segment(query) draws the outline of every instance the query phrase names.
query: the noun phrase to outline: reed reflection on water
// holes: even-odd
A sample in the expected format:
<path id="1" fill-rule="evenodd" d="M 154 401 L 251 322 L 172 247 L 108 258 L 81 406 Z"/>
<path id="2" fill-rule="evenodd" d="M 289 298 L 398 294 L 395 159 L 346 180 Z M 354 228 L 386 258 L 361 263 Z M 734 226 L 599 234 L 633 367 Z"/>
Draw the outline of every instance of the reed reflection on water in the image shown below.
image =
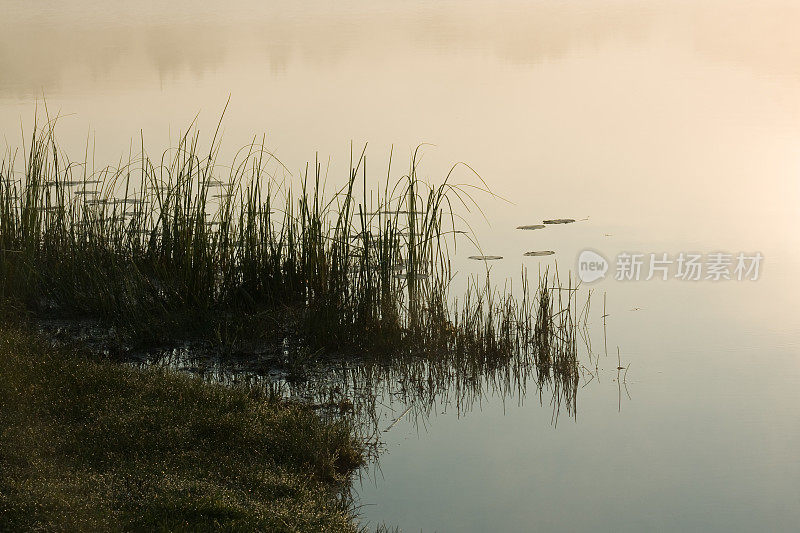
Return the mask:
<path id="1" fill-rule="evenodd" d="M 285 342 L 283 352 L 263 354 L 256 359 L 250 356 L 221 359 L 213 350 L 195 346 L 140 354 L 133 365 L 162 367 L 197 375 L 211 382 L 264 390 L 269 397 L 301 402 L 312 407 L 325 417 L 350 417 L 357 421 L 356 427 L 374 452 L 372 459 L 378 462 L 383 433 L 391 430 L 401 419 L 417 428 L 424 428 L 429 418 L 444 410 L 455 410 L 458 416 L 464 416 L 490 398 L 522 405 L 533 388 L 533 393 L 540 404 L 552 409 L 552 423 L 556 424 L 562 412 L 572 418 L 577 416 L 578 389 L 599 378 L 599 353 L 592 356 L 589 329 L 590 297 L 583 301 L 577 288 L 559 285 L 555 275 L 550 283 L 542 285 L 531 300 L 520 303 L 536 314 L 527 316 L 533 327 L 514 342 L 516 347 L 501 358 L 486 357 L 462 344 L 456 343 L 433 354 L 421 354 L 412 350 L 387 357 L 376 354 L 324 356 Z M 461 319 L 481 321 L 492 317 L 469 303 Z M 589 355 L 588 361 L 579 361 L 579 346 L 584 346 Z M 473 325 L 469 329 L 480 330 L 486 327 Z"/>

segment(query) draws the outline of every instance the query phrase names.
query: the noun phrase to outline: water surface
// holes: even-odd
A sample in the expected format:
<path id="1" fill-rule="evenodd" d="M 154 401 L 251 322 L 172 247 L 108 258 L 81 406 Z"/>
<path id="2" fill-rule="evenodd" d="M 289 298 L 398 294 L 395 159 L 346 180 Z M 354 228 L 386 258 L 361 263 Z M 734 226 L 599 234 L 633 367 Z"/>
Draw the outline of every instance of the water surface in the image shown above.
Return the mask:
<path id="1" fill-rule="evenodd" d="M 489 531 L 792 530 L 800 520 L 800 326 L 796 302 L 800 262 L 800 37 L 796 31 L 800 5 L 789 1 L 654 1 L 236 2 L 232 5 L 191 2 L 0 2 L 0 130 L 9 145 L 20 146 L 20 127 L 30 128 L 36 103 L 64 116 L 59 125 L 65 149 L 82 158 L 88 137 L 98 163 L 113 162 L 138 144 L 141 129 L 152 152 L 162 148 L 193 120 L 210 135 L 228 96 L 232 98 L 224 121 L 225 144 L 233 149 L 266 131 L 268 145 L 295 176 L 317 150 L 334 180 L 348 167 L 351 141 L 357 148 L 369 141 L 369 168 L 384 169 L 391 145 L 401 163 L 417 144 L 426 142 L 423 170 L 435 182 L 457 161 L 468 161 L 499 197 L 478 196 L 486 218 L 475 211 L 467 218 L 482 247 L 459 246 L 454 263 L 462 274 L 491 271 L 496 280 L 547 265 L 573 270 L 579 251 L 589 247 L 611 258 L 620 252 L 760 252 L 765 256 L 761 278 L 756 282 L 604 281 L 593 285 L 593 351 L 601 353 L 599 378 L 579 391 L 576 419 L 561 416 L 554 425 L 548 399 L 488 396 L 466 411 L 443 405 L 424 421 L 404 416 L 384 435 L 387 451 L 357 488 L 366 521 L 385 522 L 408 531 Z M 616 383 L 617 345 L 622 363 L 630 365 L 625 393 Z M 577 220 L 529 232 L 515 228 L 563 217 Z M 602 293 L 607 293 L 608 357 L 602 343 Z M 523 257 L 530 250 L 553 250 L 551 256 Z M 492 262 L 466 260 L 475 255 L 503 256 Z M 389 421 L 404 408 L 395 404 L 383 413 Z M 456 178 L 475 183 L 467 171 Z"/>

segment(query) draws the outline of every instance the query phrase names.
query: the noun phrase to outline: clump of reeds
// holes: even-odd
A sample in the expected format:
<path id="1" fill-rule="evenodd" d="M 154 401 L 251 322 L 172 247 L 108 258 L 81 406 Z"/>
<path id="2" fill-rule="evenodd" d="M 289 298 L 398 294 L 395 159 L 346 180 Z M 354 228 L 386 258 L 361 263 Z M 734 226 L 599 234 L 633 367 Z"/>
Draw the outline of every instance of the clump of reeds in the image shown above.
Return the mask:
<path id="1" fill-rule="evenodd" d="M 340 359 L 320 369 L 309 365 L 300 380 L 277 380 L 252 374 L 247 378 L 252 385 L 265 384 L 276 394 L 306 400 L 335 415 L 341 414 L 343 406 L 360 420 L 359 428 L 374 442 L 380 442 L 386 424 L 379 415 L 388 409 L 387 404 L 401 405 L 395 415 L 414 419 L 415 423 L 424 424 L 428 417 L 444 408 L 452 407 L 462 415 L 491 396 L 523 402 L 529 386 L 534 386 L 541 403 L 547 390 L 555 423 L 562 409 L 575 417 L 579 374 L 576 338 L 571 330 L 577 329 L 575 314 L 578 298 L 574 287 L 557 285 L 557 276 L 549 277 L 548 272 L 542 272 L 534 289 L 528 287 L 526 275 L 523 271 L 523 290 L 519 299 L 496 290 L 486 284 L 471 284 L 463 301 L 454 303 L 446 314 L 438 307 L 443 316 L 424 320 L 425 330 L 407 339 L 406 350 L 395 350 L 390 360 L 379 357 L 366 357 L 355 361 Z M 219 371 L 210 378 L 216 381 L 238 380 L 236 371 Z M 166 364 L 185 367 L 188 362 L 173 359 Z"/>
<path id="2" fill-rule="evenodd" d="M 446 361 L 461 376 L 473 376 L 514 363 L 518 372 L 534 363 L 541 383 L 559 373 L 559 394 L 572 394 L 572 378 L 577 369 L 571 296 L 561 301 L 562 289 L 542 277 L 533 296 L 526 286 L 521 301 L 475 283 L 460 306 L 452 306 L 448 288 L 451 277 L 449 257 L 457 231 L 453 204 L 475 205 L 467 190 L 449 182 L 449 174 L 439 186 L 430 185 L 417 175 L 417 152 L 412 157 L 407 174 L 376 189 L 368 181 L 365 153 L 351 159 L 351 170 L 341 186 L 326 195 L 321 164 L 307 168 L 296 188 L 278 182 L 266 169 L 275 160 L 262 144 L 254 143 L 241 150 L 223 176 L 217 163 L 219 140 L 215 135 L 208 150 L 201 150 L 198 133 L 181 137 L 177 147 L 153 161 L 144 150 L 119 166 L 90 172 L 87 164 L 72 164 L 56 143 L 53 120 L 34 128 L 21 171 L 15 168 L 16 156 L 11 152 L 0 168 L 0 299 L 6 308 L 24 309 L 35 317 L 88 317 L 102 321 L 130 340 L 144 342 L 200 338 L 242 348 L 257 342 L 304 347 L 304 353 L 369 353 L 379 357 Z"/>

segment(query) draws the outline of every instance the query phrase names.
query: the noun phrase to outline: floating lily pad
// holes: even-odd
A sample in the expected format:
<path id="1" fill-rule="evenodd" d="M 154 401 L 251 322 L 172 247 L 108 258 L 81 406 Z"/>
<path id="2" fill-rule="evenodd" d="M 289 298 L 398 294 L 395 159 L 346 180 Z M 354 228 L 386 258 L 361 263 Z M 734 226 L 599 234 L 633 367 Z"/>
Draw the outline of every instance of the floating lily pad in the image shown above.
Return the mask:
<path id="1" fill-rule="evenodd" d="M 523 256 L 532 257 L 547 256 L 555 254 L 555 252 L 550 250 L 546 250 L 544 251 L 534 251 L 526 252 Z"/>
<path id="2" fill-rule="evenodd" d="M 411 212 L 407 210 L 379 210 L 381 211 L 376 211 L 370 214 L 378 214 L 392 216 L 390 215 L 395 215 L 410 214 Z"/>
<path id="3" fill-rule="evenodd" d="M 519 226 L 515 229 L 524 230 L 535 230 L 542 229 L 546 227 L 544 224 L 535 224 L 533 225 L 525 225 Z"/>
<path id="4" fill-rule="evenodd" d="M 482 260 L 486 261 L 491 260 L 499 260 L 504 258 L 502 256 L 484 255 L 477 255 L 475 256 L 469 256 L 469 259 L 474 260 Z"/>
<path id="5" fill-rule="evenodd" d="M 556 219 L 544 220 L 543 223 L 548 225 L 553 224 L 566 224 L 575 222 L 575 219 L 572 219 L 565 218 L 561 219 Z"/>
<path id="6" fill-rule="evenodd" d="M 85 185 L 95 185 L 103 182 L 100 180 L 86 180 L 84 181 L 50 181 L 45 183 L 45 185 L 50 186 L 55 186 L 57 185 L 67 187 L 75 187 Z"/>
<path id="7" fill-rule="evenodd" d="M 130 205 L 142 205 L 145 203 L 143 199 L 135 198 L 128 198 L 124 199 L 115 199 L 113 202 L 116 204 L 118 204 L 123 205 L 121 204 Z"/>

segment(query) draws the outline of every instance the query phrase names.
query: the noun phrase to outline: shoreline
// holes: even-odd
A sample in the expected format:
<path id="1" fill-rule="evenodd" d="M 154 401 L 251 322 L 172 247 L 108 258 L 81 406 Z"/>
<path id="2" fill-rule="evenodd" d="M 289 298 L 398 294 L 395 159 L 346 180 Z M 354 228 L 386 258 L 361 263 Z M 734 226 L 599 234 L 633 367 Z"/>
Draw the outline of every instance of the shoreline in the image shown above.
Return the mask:
<path id="1" fill-rule="evenodd" d="M 53 347 L 42 337 L 21 326 L 0 326 L 0 367 L 4 378 L 0 384 L 0 418 L 1 426 L 0 529 L 137 530 L 183 530 L 358 531 L 354 511 L 336 493 L 363 462 L 363 449 L 346 421 L 324 422 L 310 408 L 268 398 L 256 391 L 206 383 L 193 377 L 156 369 L 137 369 L 102 360 L 72 348 Z"/>

